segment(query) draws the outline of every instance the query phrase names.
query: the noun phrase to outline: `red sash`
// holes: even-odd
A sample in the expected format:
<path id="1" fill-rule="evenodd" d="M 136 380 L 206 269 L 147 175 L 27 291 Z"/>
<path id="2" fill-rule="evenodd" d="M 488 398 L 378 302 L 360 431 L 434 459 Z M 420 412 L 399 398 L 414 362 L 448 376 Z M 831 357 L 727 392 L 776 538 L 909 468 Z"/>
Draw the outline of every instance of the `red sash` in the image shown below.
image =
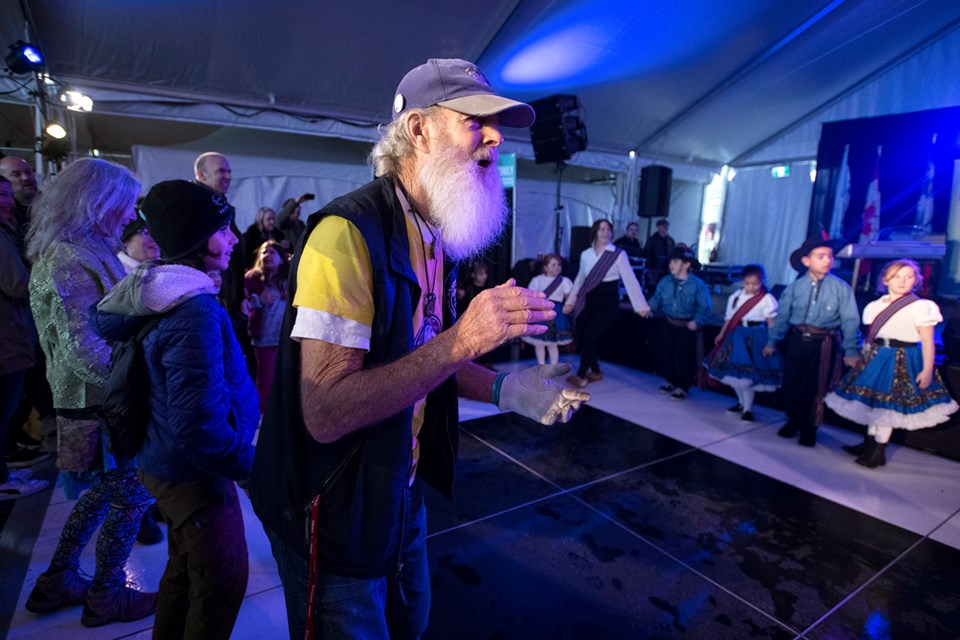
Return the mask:
<path id="1" fill-rule="evenodd" d="M 622 251 L 618 248 L 613 251 L 604 251 L 604 255 L 600 257 L 598 261 L 587 276 L 579 294 L 574 310 L 573 315 L 575 319 L 584 309 L 587 294 L 599 285 Z"/>
<path id="2" fill-rule="evenodd" d="M 763 299 L 767 292 L 765 288 L 761 287 L 758 292 L 737 309 L 731 318 L 724 324 L 719 333 L 718 340 L 721 343 L 727 334 L 740 325 L 747 313 L 751 310 Z"/>
<path id="3" fill-rule="evenodd" d="M 911 293 L 898 298 L 885 309 L 876 316 L 868 331 L 864 344 L 875 342 L 878 333 L 882 326 L 894 316 L 899 311 L 909 305 L 920 300 L 919 297 Z"/>

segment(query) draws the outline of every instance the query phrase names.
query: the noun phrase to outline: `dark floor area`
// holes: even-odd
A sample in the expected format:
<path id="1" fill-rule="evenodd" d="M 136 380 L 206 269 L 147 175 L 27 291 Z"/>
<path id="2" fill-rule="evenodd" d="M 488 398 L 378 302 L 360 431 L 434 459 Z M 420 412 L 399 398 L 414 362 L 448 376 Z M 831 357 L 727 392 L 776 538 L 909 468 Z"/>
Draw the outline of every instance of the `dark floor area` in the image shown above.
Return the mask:
<path id="1" fill-rule="evenodd" d="M 771 638 L 956 639 L 960 633 L 959 551 L 796 488 L 587 406 L 566 427 L 546 429 L 508 413 L 464 423 L 456 506 L 428 490 L 431 570 L 434 588 L 429 639 L 467 638 L 693 638 L 714 639 Z"/>

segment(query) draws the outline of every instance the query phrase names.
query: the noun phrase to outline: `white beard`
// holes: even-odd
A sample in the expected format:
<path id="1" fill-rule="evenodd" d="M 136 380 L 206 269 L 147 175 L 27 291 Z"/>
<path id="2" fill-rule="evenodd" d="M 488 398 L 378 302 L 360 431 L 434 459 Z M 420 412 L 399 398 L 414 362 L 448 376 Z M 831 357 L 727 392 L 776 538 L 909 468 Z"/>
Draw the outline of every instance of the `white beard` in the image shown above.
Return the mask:
<path id="1" fill-rule="evenodd" d="M 496 167 L 496 151 L 485 153 L 479 157 L 492 159 L 491 165 L 486 168 L 478 166 L 476 158 L 464 153 L 455 147 L 445 145 L 442 150 L 429 154 L 421 166 L 418 177 L 427 197 L 431 223 L 439 228 L 442 239 L 444 255 L 454 260 L 466 260 L 479 256 L 501 233 L 507 221 L 508 212 L 502 181 Z"/>

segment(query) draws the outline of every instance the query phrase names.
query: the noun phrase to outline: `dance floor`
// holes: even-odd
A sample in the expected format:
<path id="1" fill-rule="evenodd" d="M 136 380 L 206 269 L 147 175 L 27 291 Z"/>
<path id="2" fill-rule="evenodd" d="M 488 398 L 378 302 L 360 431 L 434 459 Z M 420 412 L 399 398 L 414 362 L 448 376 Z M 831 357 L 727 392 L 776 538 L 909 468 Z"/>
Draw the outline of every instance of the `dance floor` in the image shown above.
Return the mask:
<path id="1" fill-rule="evenodd" d="M 659 378 L 610 364 L 606 379 L 588 387 L 595 399 L 567 425 L 545 427 L 472 401 L 461 403 L 462 430 L 456 504 L 427 490 L 433 604 L 427 639 L 533 638 L 872 639 L 955 639 L 960 633 L 960 464 L 908 448 L 890 446 L 887 466 L 872 471 L 856 465 L 840 445 L 860 441 L 858 435 L 828 426 L 821 429 L 817 448 L 808 449 L 776 436 L 783 415 L 760 406 L 753 424 L 725 412 L 731 397 L 696 389 L 681 403 L 657 393 Z M 58 488 L 0 507 L 3 578 L 0 588 L 0 636 L 19 639 L 150 638 L 152 619 L 91 629 L 81 627 L 79 607 L 36 617 L 22 607 L 36 576 L 44 570 L 71 504 Z M 233 638 L 280 638 L 286 633 L 282 593 L 263 530 L 245 500 L 246 529 L 251 558 L 249 590 Z M 137 545 L 128 564 L 128 580 L 144 588 L 156 588 L 166 557 L 165 545 Z M 35 468 L 38 475 L 55 478 L 52 462 Z M 93 545 L 84 555 L 84 570 L 93 573 Z"/>

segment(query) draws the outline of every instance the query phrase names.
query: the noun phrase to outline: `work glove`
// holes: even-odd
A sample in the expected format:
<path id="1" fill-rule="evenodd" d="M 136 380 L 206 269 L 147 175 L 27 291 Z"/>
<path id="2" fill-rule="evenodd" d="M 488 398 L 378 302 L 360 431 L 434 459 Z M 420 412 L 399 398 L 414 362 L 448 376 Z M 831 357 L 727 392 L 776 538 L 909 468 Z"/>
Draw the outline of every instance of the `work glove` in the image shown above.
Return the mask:
<path id="1" fill-rule="evenodd" d="M 555 384 L 551 378 L 566 375 L 570 370 L 570 365 L 566 364 L 532 366 L 517 373 L 508 374 L 502 381 L 498 405 L 499 409 L 512 411 L 546 425 L 551 425 L 558 421 L 562 423 L 568 422 L 581 403 L 590 400 L 590 393 L 569 388 Z"/>

